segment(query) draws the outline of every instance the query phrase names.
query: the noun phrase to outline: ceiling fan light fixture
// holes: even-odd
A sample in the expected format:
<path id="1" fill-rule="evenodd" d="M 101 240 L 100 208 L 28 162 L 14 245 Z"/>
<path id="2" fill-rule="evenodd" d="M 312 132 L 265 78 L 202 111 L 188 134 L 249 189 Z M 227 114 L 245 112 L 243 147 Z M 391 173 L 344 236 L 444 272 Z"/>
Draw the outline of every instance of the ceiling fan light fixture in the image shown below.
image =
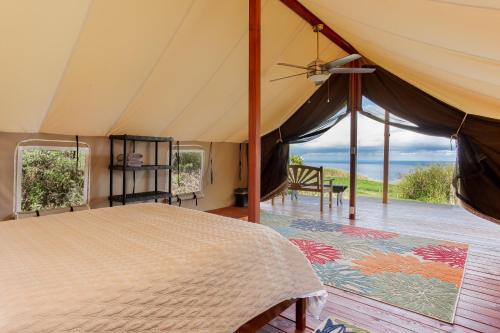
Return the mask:
<path id="1" fill-rule="evenodd" d="M 329 72 L 323 68 L 324 61 L 317 59 L 312 62 L 308 64 L 307 69 L 308 67 L 307 78 L 310 80 L 316 84 L 314 85 L 320 85 L 326 81 L 329 77 L 330 76 L 330 72 Z"/>
<path id="2" fill-rule="evenodd" d="M 320 85 L 326 81 L 329 77 L 329 74 L 317 73 L 308 76 L 308 79 L 315 83 L 315 85 Z"/>

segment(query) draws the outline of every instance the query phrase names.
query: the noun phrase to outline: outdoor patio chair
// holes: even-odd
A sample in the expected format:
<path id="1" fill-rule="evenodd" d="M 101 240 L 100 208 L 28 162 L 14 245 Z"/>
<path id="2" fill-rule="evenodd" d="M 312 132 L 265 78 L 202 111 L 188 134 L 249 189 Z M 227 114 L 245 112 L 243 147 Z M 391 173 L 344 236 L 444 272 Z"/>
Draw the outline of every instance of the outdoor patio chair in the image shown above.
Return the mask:
<path id="1" fill-rule="evenodd" d="M 333 184 L 334 178 L 327 179 L 328 184 L 323 184 L 323 167 L 316 167 L 300 165 L 291 165 L 289 168 L 289 175 L 288 179 L 289 183 L 287 190 L 277 195 L 281 195 L 282 199 L 282 203 L 284 203 L 286 193 L 291 190 L 291 200 L 298 200 L 298 192 L 301 191 L 320 193 L 320 211 L 323 211 L 323 197 L 325 192 L 329 192 L 329 208 L 332 208 L 332 200 L 333 194 L 336 194 L 336 198 L 337 206 L 342 205 L 343 201 L 343 193 L 348 187 L 344 185 L 337 185 Z M 274 196 L 272 199 L 272 205 L 274 205 Z"/>
<path id="2" fill-rule="evenodd" d="M 323 167 L 318 167 L 299 165 L 289 165 L 288 182 L 288 190 L 292 190 L 292 201 L 295 195 L 296 200 L 298 198 L 297 193 L 299 191 L 314 192 L 320 194 L 320 211 L 323 211 L 323 196 L 326 188 L 328 191 L 328 185 L 323 185 Z M 285 192 L 282 193 L 282 202 L 284 203 Z M 272 204 L 274 204 L 274 198 L 272 198 Z"/>

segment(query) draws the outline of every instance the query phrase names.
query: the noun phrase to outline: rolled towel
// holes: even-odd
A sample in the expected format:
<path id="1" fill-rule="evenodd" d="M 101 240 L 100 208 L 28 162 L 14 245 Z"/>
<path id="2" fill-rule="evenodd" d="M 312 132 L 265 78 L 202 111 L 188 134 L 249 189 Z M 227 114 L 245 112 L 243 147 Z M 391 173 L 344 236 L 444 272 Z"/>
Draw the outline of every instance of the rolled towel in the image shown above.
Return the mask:
<path id="1" fill-rule="evenodd" d="M 128 153 L 127 156 L 127 161 L 143 161 L 143 155 L 139 153 Z M 117 161 L 122 162 L 123 160 L 123 154 L 119 154 L 117 157 Z"/>
<path id="2" fill-rule="evenodd" d="M 130 160 L 134 159 L 137 160 L 141 160 L 143 159 L 143 155 L 139 153 L 128 153 L 127 155 L 127 159 Z"/>
<path id="3" fill-rule="evenodd" d="M 143 159 L 143 155 L 138 153 L 131 153 L 127 154 L 127 159 L 126 164 L 129 166 L 133 166 L 138 167 L 142 166 L 144 162 Z M 117 163 L 122 164 L 123 162 L 123 154 L 121 154 L 117 156 Z"/>

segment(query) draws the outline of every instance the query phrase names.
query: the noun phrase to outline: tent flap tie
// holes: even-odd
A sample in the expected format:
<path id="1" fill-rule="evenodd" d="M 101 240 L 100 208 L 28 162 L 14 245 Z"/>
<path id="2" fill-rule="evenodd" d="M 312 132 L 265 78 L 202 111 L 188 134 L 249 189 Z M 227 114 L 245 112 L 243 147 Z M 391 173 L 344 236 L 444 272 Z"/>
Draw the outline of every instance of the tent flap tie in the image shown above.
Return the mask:
<path id="1" fill-rule="evenodd" d="M 465 114 L 456 132 L 450 136 L 450 147 L 452 151 L 453 149 L 453 141 L 454 139 L 456 143 L 458 140 L 458 135 L 463 126 L 468 115 L 468 113 L 465 113 Z"/>

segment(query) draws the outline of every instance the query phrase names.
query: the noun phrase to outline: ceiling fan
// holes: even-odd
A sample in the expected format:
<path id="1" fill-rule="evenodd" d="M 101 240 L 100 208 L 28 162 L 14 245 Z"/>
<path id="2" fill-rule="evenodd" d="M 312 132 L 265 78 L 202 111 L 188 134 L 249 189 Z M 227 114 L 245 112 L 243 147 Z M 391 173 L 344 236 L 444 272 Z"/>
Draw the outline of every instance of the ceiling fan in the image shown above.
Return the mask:
<path id="1" fill-rule="evenodd" d="M 317 46 L 316 51 L 317 55 L 315 60 L 314 60 L 306 66 L 297 65 L 285 63 L 278 63 L 277 65 L 290 67 L 307 70 L 305 72 L 270 80 L 272 82 L 293 77 L 300 76 L 305 74 L 309 80 L 313 81 L 316 85 L 320 85 L 328 79 L 331 74 L 344 74 L 357 73 L 361 74 L 374 72 L 376 68 L 364 68 L 340 67 L 355 60 L 360 59 L 362 55 L 356 54 L 352 54 L 342 58 L 331 61 L 326 63 L 319 58 L 319 33 L 323 28 L 323 24 L 319 24 L 314 26 L 313 25 L 313 30 L 316 34 Z"/>

